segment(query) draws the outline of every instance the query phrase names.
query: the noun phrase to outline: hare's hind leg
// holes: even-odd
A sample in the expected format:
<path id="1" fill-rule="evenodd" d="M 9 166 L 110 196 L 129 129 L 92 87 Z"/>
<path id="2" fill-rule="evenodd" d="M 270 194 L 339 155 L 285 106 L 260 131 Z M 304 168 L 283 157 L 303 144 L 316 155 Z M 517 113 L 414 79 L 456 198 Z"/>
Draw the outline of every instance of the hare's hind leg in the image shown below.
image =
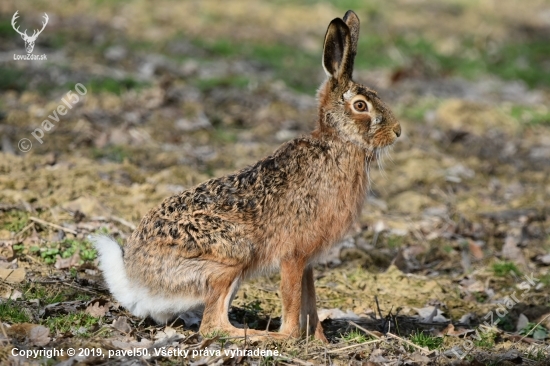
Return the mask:
<path id="1" fill-rule="evenodd" d="M 306 330 L 309 335 L 314 335 L 316 339 L 318 339 L 326 343 L 328 342 L 323 332 L 323 328 L 319 320 L 316 305 L 316 295 L 314 285 L 313 267 L 307 266 L 304 272 L 302 280 L 301 314 L 300 317 L 300 326 L 302 334 L 306 334 Z M 309 331 L 307 329 L 309 323 Z"/>
<path id="2" fill-rule="evenodd" d="M 271 338 L 284 339 L 289 338 L 279 333 L 247 329 L 247 330 L 235 327 L 229 322 L 228 311 L 233 298 L 239 287 L 240 283 L 240 272 L 231 273 L 225 272 L 216 278 L 210 278 L 211 283 L 210 292 L 205 299 L 205 306 L 200 328 L 200 334 L 207 335 L 220 331 L 231 337 L 244 337 L 251 338 L 255 340 L 263 340 Z"/>
<path id="3" fill-rule="evenodd" d="M 228 316 L 228 310 L 234 295 L 240 284 L 240 276 L 236 273 L 225 273 L 215 278 L 210 278 L 210 290 L 205 299 L 205 306 L 200 328 L 200 332 L 204 335 L 217 331 L 222 331 L 232 334 L 234 328 L 229 321 Z"/>

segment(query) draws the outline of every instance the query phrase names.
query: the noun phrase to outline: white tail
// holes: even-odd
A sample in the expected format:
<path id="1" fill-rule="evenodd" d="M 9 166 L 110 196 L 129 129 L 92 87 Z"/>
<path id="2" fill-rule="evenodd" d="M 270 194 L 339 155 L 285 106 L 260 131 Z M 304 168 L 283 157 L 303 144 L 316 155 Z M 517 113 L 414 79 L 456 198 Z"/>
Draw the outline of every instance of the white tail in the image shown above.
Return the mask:
<path id="1" fill-rule="evenodd" d="M 121 248 L 117 242 L 107 236 L 97 235 L 93 235 L 89 238 L 94 245 L 98 252 L 99 262 L 99 267 L 102 271 L 110 291 L 119 302 L 127 308 L 132 309 L 136 301 L 129 281 L 126 272 L 123 259 L 123 253 Z"/>
<path id="2" fill-rule="evenodd" d="M 158 295 L 151 295 L 147 289 L 134 282 L 130 281 L 127 275 L 123 259 L 123 251 L 116 241 L 106 236 L 100 235 L 91 235 L 89 238 L 94 245 L 98 252 L 99 262 L 99 267 L 103 273 L 106 282 L 111 293 L 119 303 L 127 309 L 133 314 L 139 317 L 143 317 L 150 316 L 159 323 L 165 323 L 179 314 L 186 312 L 193 309 L 200 309 L 203 303 L 202 298 L 194 296 L 187 296 L 183 294 L 179 297 L 165 297 Z"/>

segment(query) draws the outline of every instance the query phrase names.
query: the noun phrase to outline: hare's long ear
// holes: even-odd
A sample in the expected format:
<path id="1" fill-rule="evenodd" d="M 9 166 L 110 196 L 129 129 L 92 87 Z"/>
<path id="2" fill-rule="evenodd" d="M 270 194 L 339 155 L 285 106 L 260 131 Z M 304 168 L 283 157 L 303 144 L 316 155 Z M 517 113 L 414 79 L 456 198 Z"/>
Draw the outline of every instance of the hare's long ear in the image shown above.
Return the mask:
<path id="1" fill-rule="evenodd" d="M 348 10 L 344 16 L 343 19 L 350 31 L 351 44 L 352 58 L 352 64 L 354 58 L 357 53 L 357 49 L 360 27 L 360 22 L 358 16 L 352 10 Z"/>
<path id="2" fill-rule="evenodd" d="M 328 76 L 338 81 L 338 83 L 347 83 L 351 78 L 353 70 L 353 57 L 351 49 L 351 41 L 350 30 L 344 21 L 339 18 L 335 18 L 329 25 L 325 37 L 323 52 L 323 67 Z"/>

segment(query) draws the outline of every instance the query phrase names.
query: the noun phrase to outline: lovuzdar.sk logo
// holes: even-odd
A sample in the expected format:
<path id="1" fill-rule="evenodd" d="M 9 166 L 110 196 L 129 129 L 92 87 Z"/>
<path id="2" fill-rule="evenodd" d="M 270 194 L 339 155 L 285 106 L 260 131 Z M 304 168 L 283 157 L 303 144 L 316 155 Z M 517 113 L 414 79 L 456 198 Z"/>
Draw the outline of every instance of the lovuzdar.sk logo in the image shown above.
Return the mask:
<path id="1" fill-rule="evenodd" d="M 44 12 L 42 27 L 40 30 L 34 30 L 32 35 L 28 36 L 26 28 L 24 32 L 19 31 L 19 26 L 16 25 L 16 22 L 19 16 L 17 10 L 12 18 L 11 23 L 14 30 L 19 34 L 20 34 L 25 43 L 26 55 L 18 55 L 14 54 L 14 60 L 47 60 L 46 54 L 40 55 L 34 55 L 32 54 L 35 44 L 37 38 L 42 32 L 46 26 L 49 19 L 48 15 Z"/>

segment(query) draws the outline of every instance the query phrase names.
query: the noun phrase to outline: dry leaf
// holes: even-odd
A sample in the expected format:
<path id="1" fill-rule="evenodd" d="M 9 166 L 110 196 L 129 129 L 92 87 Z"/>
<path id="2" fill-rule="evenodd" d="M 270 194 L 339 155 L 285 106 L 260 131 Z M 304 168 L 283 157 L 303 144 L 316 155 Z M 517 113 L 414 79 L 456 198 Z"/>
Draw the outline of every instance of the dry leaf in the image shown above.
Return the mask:
<path id="1" fill-rule="evenodd" d="M 418 312 L 419 316 L 421 319 L 421 321 L 430 322 L 446 322 L 450 320 L 446 318 L 442 315 L 444 313 L 439 309 L 436 310 L 436 307 L 432 306 L 426 306 L 428 307 L 420 308 L 412 308 L 414 309 Z"/>
<path id="2" fill-rule="evenodd" d="M 522 313 L 521 313 L 518 318 L 516 326 L 516 331 L 519 331 L 527 327 L 529 323 L 529 319 Z"/>
<path id="3" fill-rule="evenodd" d="M 466 314 L 462 316 L 459 320 L 459 323 L 466 324 L 470 325 L 471 321 L 477 318 L 475 314 L 473 313 L 466 313 Z"/>
<path id="4" fill-rule="evenodd" d="M 462 328 L 456 329 L 453 324 L 449 324 L 449 325 L 439 332 L 438 335 L 444 336 L 445 335 L 449 336 L 458 337 L 465 335 L 469 333 L 473 333 L 475 331 L 472 329 L 466 329 Z"/>
<path id="5" fill-rule="evenodd" d="M 154 337 L 155 340 L 161 340 L 167 338 L 173 337 L 173 336 L 177 335 L 177 333 L 175 329 L 171 327 L 167 326 L 164 329 L 164 330 L 157 332 L 157 333 Z"/>
<path id="6" fill-rule="evenodd" d="M 15 300 L 21 297 L 22 293 L 19 291 L 9 286 L 2 284 L 0 284 L 0 298 Z"/>
<path id="7" fill-rule="evenodd" d="M 154 344 L 149 339 L 142 338 L 140 342 L 126 342 L 122 341 L 114 340 L 111 342 L 114 347 L 121 349 L 127 350 L 137 348 L 148 348 Z"/>
<path id="8" fill-rule="evenodd" d="M 63 302 L 50 304 L 45 306 L 40 310 L 39 315 L 42 317 L 57 316 L 61 314 L 69 314 L 77 312 L 83 310 L 87 307 L 88 302 L 80 300 L 73 301 L 65 301 Z"/>
<path id="9" fill-rule="evenodd" d="M 378 348 L 379 349 L 375 349 L 371 354 L 369 358 L 369 361 L 378 364 L 384 364 L 389 362 L 389 360 L 387 358 L 383 357 L 383 353 L 386 352 L 382 349 Z"/>
<path id="10" fill-rule="evenodd" d="M 11 241 L 4 242 L 4 245 L 0 245 L 0 258 L 8 259 L 12 260 L 15 255 L 13 251 L 13 241 L 9 240 Z M 2 261 L 0 261 L 0 268 L 6 268 L 5 265 L 6 262 Z M 0 230 L 0 239 L 2 236 L 2 231 L 4 230 Z"/>
<path id="11" fill-rule="evenodd" d="M 9 337 L 13 338 L 19 342 L 24 342 L 30 333 L 31 329 L 36 326 L 36 324 L 26 323 L 17 323 L 19 324 L 14 324 L 10 327 L 6 329 L 8 337 Z"/>
<path id="12" fill-rule="evenodd" d="M 545 327 L 546 329 L 550 329 L 550 312 L 539 317 L 535 320 L 537 324 L 538 323 L 541 322 L 541 325 Z"/>
<path id="13" fill-rule="evenodd" d="M 468 240 L 469 250 L 473 257 L 477 260 L 483 259 L 484 255 L 483 250 L 482 250 L 480 245 L 474 241 L 472 240 Z"/>
<path id="14" fill-rule="evenodd" d="M 423 364 L 429 364 L 431 360 L 430 359 L 430 358 L 418 352 L 415 352 L 409 356 L 411 360 L 412 361 L 416 363 Z"/>
<path id="15" fill-rule="evenodd" d="M 32 345 L 40 347 L 45 346 L 49 343 L 51 339 L 49 336 L 50 331 L 49 328 L 45 327 L 41 325 L 39 325 L 32 328 L 29 333 L 29 340 L 32 344 Z"/>
<path id="16" fill-rule="evenodd" d="M 108 310 L 108 304 L 101 306 L 100 307 L 100 302 L 96 302 L 92 304 L 91 304 L 86 308 L 85 312 L 94 317 L 99 318 L 105 316 L 105 315 Z"/>
<path id="17" fill-rule="evenodd" d="M 333 309 L 319 309 L 318 312 L 319 321 L 322 321 L 326 319 L 343 319 L 341 318 L 350 319 L 357 319 L 360 317 L 359 316 L 349 309 L 345 312 L 340 309 L 335 308 Z"/>
<path id="18" fill-rule="evenodd" d="M 131 328 L 127 321 L 127 318 L 124 316 L 120 316 L 114 321 L 113 321 L 112 325 L 114 328 L 122 333 L 130 333 L 132 329 Z"/>
<path id="19" fill-rule="evenodd" d="M 509 340 L 513 342 L 522 342 L 530 344 L 534 343 L 538 343 L 538 341 L 534 339 L 529 337 L 524 337 L 523 335 L 511 334 L 507 334 L 505 333 L 501 336 L 504 338 Z"/>
<path id="20" fill-rule="evenodd" d="M 521 237 L 512 232 L 507 235 L 505 239 L 501 254 L 503 259 L 508 259 L 519 265 L 526 265 L 527 263 L 522 250 L 519 246 L 521 242 Z"/>
<path id="21" fill-rule="evenodd" d="M 536 260 L 546 265 L 550 265 L 550 254 L 546 254 L 546 255 L 537 256 Z"/>
<path id="22" fill-rule="evenodd" d="M 71 257 L 67 258 L 61 258 L 58 254 L 57 259 L 55 264 L 55 268 L 60 269 L 66 269 L 80 265 L 79 264 L 81 259 L 78 251 L 76 251 Z"/>
<path id="23" fill-rule="evenodd" d="M 0 280 L 4 281 L 8 283 L 18 283 L 22 282 L 25 278 L 26 272 L 23 268 L 12 269 L 8 269 L 0 268 Z"/>
<path id="24" fill-rule="evenodd" d="M 467 286 L 466 289 L 469 292 L 484 292 L 485 290 L 485 285 L 480 281 L 475 281 Z"/>

